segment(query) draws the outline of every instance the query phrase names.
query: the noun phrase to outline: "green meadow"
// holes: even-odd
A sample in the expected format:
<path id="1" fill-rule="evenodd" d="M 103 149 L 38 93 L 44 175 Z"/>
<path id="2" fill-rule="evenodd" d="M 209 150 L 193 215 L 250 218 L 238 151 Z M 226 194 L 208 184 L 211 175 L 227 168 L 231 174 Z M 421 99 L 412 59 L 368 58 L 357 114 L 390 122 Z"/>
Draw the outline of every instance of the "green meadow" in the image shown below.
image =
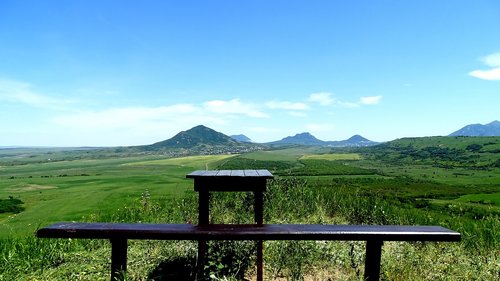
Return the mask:
<path id="1" fill-rule="evenodd" d="M 191 188 L 191 183 L 184 178 L 186 174 L 197 169 L 215 168 L 215 164 L 228 156 L 197 156 L 178 159 L 158 159 L 158 157 L 140 157 L 120 157 L 116 159 L 88 159 L 52 162 L 47 160 L 43 163 L 32 163 L 20 165 L 3 165 L 0 169 L 0 199 L 6 199 L 10 197 L 18 199 L 23 202 L 24 211 L 19 213 L 0 213 L 0 236 L 21 235 L 31 234 L 40 226 L 53 222 L 79 220 L 88 214 L 116 212 L 147 191 L 155 197 L 178 196 Z"/>
<path id="2" fill-rule="evenodd" d="M 463 236 L 461 243 L 411 243 L 389 242 L 383 247 L 382 280 L 497 280 L 500 269 L 499 249 L 500 239 L 500 138 L 435 138 L 404 139 L 370 148 L 321 148 L 296 146 L 234 155 L 215 155 L 168 158 L 162 155 L 147 155 L 81 150 L 11 150 L 0 154 L 0 258 L 6 261 L 0 267 L 0 280 L 108 280 L 109 248 L 107 241 L 52 239 L 36 239 L 33 234 L 37 228 L 59 221 L 99 221 L 184 223 L 197 221 L 197 200 L 192 181 L 185 178 L 186 174 L 199 169 L 269 169 L 276 177 L 269 182 L 265 208 L 265 221 L 271 223 L 407 224 L 418 225 L 439 225 L 461 232 Z M 364 244 L 356 242 L 282 242 L 265 242 L 265 274 L 269 280 L 362 280 Z M 171 262 L 189 264 L 196 256 L 196 244 L 188 242 L 130 241 L 128 280 L 163 280 L 160 268 Z M 253 246 L 246 243 L 234 243 L 229 246 L 215 243 L 211 253 L 214 258 L 206 269 L 217 280 L 253 279 Z M 249 194 L 213 194 L 211 221 L 218 223 L 249 223 L 252 218 Z"/>

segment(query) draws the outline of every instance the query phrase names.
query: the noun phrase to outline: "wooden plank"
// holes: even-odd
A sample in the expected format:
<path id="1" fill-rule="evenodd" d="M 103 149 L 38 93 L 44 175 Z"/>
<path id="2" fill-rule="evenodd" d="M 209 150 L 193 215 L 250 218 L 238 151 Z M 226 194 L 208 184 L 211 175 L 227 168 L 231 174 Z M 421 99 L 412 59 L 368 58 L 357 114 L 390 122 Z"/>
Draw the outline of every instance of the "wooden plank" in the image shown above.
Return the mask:
<path id="1" fill-rule="evenodd" d="M 200 170 L 194 171 L 186 175 L 186 178 L 200 178 L 221 177 L 256 177 L 270 179 L 274 177 L 268 170 L 254 170 L 249 169 L 245 170 Z"/>
<path id="2" fill-rule="evenodd" d="M 220 170 L 217 175 L 218 176 L 231 176 L 231 172 L 233 171 L 230 170 Z"/>
<path id="3" fill-rule="evenodd" d="M 186 175 L 186 178 L 193 178 L 203 176 L 206 172 L 206 170 L 198 170 L 194 171 Z"/>
<path id="4" fill-rule="evenodd" d="M 217 176 L 217 175 L 219 171 L 217 170 L 208 170 L 201 176 L 206 177 L 213 177 Z"/>
<path id="5" fill-rule="evenodd" d="M 246 177 L 259 177 L 259 175 L 257 171 L 255 170 L 243 170 L 245 178 Z"/>
<path id="6" fill-rule="evenodd" d="M 274 176 L 267 170 L 256 170 L 260 177 L 264 177 L 270 179 L 274 178 Z"/>
<path id="7" fill-rule="evenodd" d="M 180 240 L 342 240 L 365 241 L 371 240 L 390 241 L 460 241 L 461 237 L 460 233 L 438 226 L 390 226 L 368 225 L 313 225 L 291 224 L 269 224 L 261 226 L 255 225 L 212 225 L 200 226 L 188 224 L 164 224 L 110 223 L 58 223 L 38 230 L 37 236 L 43 238 L 79 238 L 110 239 L 114 238 L 133 239 Z"/>
<path id="8" fill-rule="evenodd" d="M 244 171 L 242 170 L 231 170 L 231 177 L 244 177 Z"/>

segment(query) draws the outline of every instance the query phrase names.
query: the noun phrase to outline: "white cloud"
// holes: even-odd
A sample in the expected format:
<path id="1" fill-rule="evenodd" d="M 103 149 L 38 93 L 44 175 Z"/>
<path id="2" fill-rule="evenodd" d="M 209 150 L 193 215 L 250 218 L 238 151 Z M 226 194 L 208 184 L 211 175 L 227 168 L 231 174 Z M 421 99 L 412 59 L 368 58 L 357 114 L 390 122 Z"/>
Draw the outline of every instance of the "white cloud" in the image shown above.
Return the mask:
<path id="1" fill-rule="evenodd" d="M 494 69 L 486 70 L 477 70 L 470 72 L 469 71 L 469 75 L 480 79 L 487 80 L 500 80 L 500 68 L 492 68 Z"/>
<path id="2" fill-rule="evenodd" d="M 491 69 L 483 70 L 475 70 L 468 73 L 470 76 L 485 80 L 500 80 L 500 53 L 495 53 L 482 58 L 481 60 L 484 64 L 490 67 L 491 67 Z"/>
<path id="3" fill-rule="evenodd" d="M 269 117 L 268 115 L 258 110 L 251 104 L 245 104 L 237 99 L 227 101 L 219 100 L 214 100 L 199 104 L 178 104 L 166 106 L 152 107 L 135 107 L 111 108 L 98 111 L 81 111 L 60 115 L 52 120 L 55 124 L 65 128 L 83 130 L 91 132 L 114 131 L 139 133 L 149 136 L 159 135 L 157 138 L 164 137 L 166 132 L 177 132 L 201 124 L 210 126 L 227 124 L 230 120 L 242 115 L 257 118 Z"/>
<path id="4" fill-rule="evenodd" d="M 174 122 L 179 123 L 179 120 L 185 120 L 186 117 L 192 116 L 199 112 L 195 106 L 188 104 L 177 104 L 179 105 L 166 106 L 153 108 L 141 107 L 117 108 L 98 111 L 87 111 L 61 115 L 53 119 L 55 123 L 67 127 L 72 127 L 84 129 L 107 129 L 134 128 L 143 126 L 147 126 L 152 123 L 163 123 Z"/>
<path id="5" fill-rule="evenodd" d="M 495 53 L 490 55 L 489 55 L 481 59 L 487 65 L 491 67 L 500 67 L 500 53 Z"/>
<path id="6" fill-rule="evenodd" d="M 360 99 L 360 103 L 366 105 L 374 105 L 379 103 L 382 97 L 382 96 L 378 95 L 380 96 L 373 96 L 361 97 Z"/>
<path id="7" fill-rule="evenodd" d="M 290 116 L 301 117 L 305 117 L 308 115 L 304 112 L 296 111 L 289 111 L 288 114 L 292 115 Z"/>
<path id="8" fill-rule="evenodd" d="M 362 105 L 374 105 L 379 103 L 382 97 L 383 96 L 371 96 L 361 97 L 358 102 L 352 102 L 339 100 L 333 97 L 331 93 L 325 92 L 321 92 L 315 93 L 309 95 L 308 101 L 317 103 L 322 106 L 325 106 L 333 104 L 341 107 L 348 108 L 358 108 Z"/>
<path id="9" fill-rule="evenodd" d="M 223 114 L 245 115 L 250 117 L 263 118 L 267 118 L 270 116 L 256 108 L 258 107 L 252 104 L 247 104 L 243 103 L 238 99 L 233 99 L 228 101 L 220 100 L 215 100 L 209 101 L 204 103 L 204 108 L 209 111 L 214 113 Z"/>
<path id="10" fill-rule="evenodd" d="M 334 129 L 334 127 L 332 124 L 326 123 L 310 123 L 312 124 L 307 124 L 306 127 L 307 130 L 312 133 L 322 132 L 326 132 L 330 131 Z"/>
<path id="11" fill-rule="evenodd" d="M 5 79 L 0 79 L 0 100 L 12 103 L 19 103 L 31 106 L 32 107 L 49 109 L 56 110 L 69 110 L 68 106 L 75 102 L 69 99 L 58 97 L 54 97 L 38 93 L 33 90 L 31 85 L 27 83 L 13 80 Z"/>
<path id="12" fill-rule="evenodd" d="M 333 98 L 331 93 L 323 92 L 319 92 L 321 93 L 314 93 L 310 95 L 308 100 L 312 102 L 316 102 L 323 106 L 329 105 L 335 102 L 335 98 Z"/>
<path id="13" fill-rule="evenodd" d="M 279 101 L 271 101 L 266 103 L 267 107 L 271 108 L 272 109 L 276 109 L 295 110 L 308 110 L 309 108 L 309 106 L 303 103 L 299 102 Z"/>
<path id="14" fill-rule="evenodd" d="M 350 108 L 359 108 L 360 106 L 360 104 L 358 103 L 348 102 L 338 101 L 335 103 L 341 106 L 341 107 Z"/>

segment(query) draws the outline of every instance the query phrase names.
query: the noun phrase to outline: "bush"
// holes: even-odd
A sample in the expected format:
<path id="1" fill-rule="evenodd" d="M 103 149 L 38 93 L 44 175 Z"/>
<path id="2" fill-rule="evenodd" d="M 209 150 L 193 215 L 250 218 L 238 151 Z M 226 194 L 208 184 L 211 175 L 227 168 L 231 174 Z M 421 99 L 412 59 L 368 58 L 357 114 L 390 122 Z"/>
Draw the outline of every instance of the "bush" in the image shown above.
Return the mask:
<path id="1" fill-rule="evenodd" d="M 0 213 L 19 213 L 23 211 L 24 211 L 24 207 L 20 206 L 24 203 L 20 200 L 12 197 L 9 197 L 9 199 L 0 199 Z"/>

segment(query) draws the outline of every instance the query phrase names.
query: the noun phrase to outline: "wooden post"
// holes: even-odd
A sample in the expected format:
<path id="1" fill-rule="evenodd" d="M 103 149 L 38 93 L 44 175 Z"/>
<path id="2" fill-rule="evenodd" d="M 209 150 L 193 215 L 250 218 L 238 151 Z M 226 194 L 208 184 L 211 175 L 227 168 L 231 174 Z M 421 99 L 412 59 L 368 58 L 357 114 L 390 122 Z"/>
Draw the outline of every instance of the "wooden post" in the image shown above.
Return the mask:
<path id="1" fill-rule="evenodd" d="M 381 259 L 381 253 L 383 241 L 379 240 L 368 240 L 366 244 L 365 270 L 364 275 L 364 279 L 370 281 L 374 281 L 379 280 L 380 275 Z"/>
<path id="2" fill-rule="evenodd" d="M 198 225 L 205 226 L 209 224 L 209 214 L 210 194 L 207 188 L 200 188 L 199 195 L 199 216 L 198 221 L 199 219 Z M 196 268 L 196 280 L 204 280 L 204 267 L 206 262 L 207 244 L 207 240 L 198 240 L 198 254 Z M 197 184 L 196 180 L 194 184 Z"/>
<path id="3" fill-rule="evenodd" d="M 206 189 L 201 189 L 199 192 L 199 219 L 198 224 L 202 226 L 208 225 L 209 223 L 209 203 L 210 195 L 208 190 Z"/>
<path id="4" fill-rule="evenodd" d="M 257 191 L 255 192 L 254 193 L 254 210 L 255 222 L 258 226 L 262 226 L 263 224 L 263 192 L 261 191 Z M 258 241 L 257 242 L 257 281 L 262 281 L 263 279 L 263 244 L 262 240 Z M 264 185 L 266 184 L 265 179 L 263 183 Z"/>
<path id="5" fill-rule="evenodd" d="M 126 272 L 127 266 L 127 239 L 115 238 L 110 239 L 112 248 L 111 259 L 111 281 L 117 281 L 124 280 Z"/>
<path id="6" fill-rule="evenodd" d="M 255 223 L 260 226 L 264 225 L 263 224 L 263 192 L 261 191 L 255 191 L 254 194 L 254 209 Z M 265 185 L 265 181 L 263 184 Z"/>

